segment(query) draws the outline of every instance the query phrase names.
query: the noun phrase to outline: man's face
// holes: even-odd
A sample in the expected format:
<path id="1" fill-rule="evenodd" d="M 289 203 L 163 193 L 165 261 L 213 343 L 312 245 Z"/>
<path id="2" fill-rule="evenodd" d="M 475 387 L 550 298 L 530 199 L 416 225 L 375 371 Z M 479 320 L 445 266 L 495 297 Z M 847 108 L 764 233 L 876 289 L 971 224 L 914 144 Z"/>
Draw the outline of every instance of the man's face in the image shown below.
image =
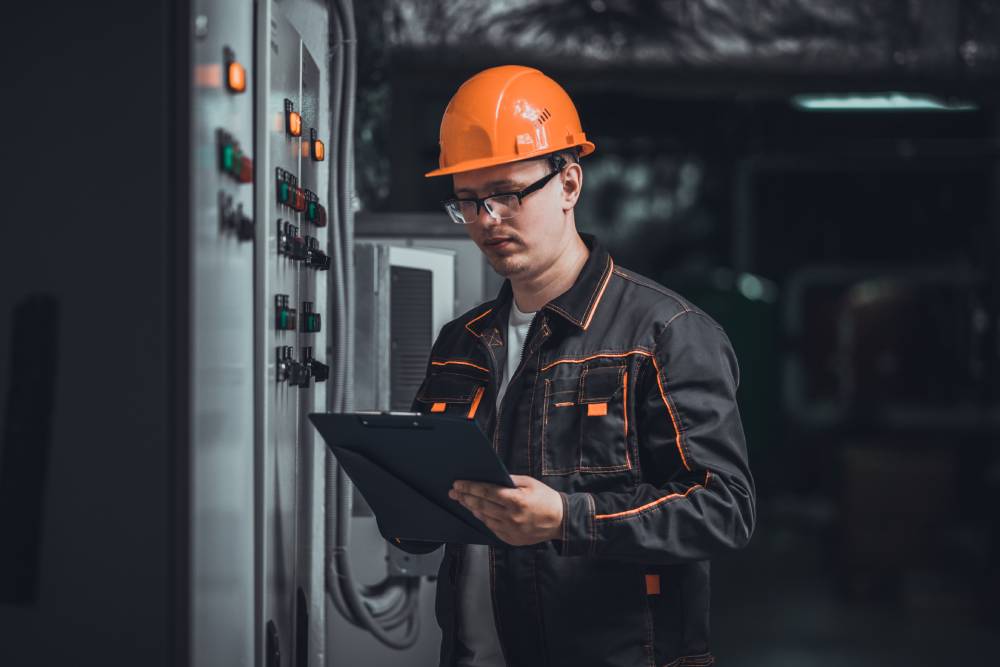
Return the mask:
<path id="1" fill-rule="evenodd" d="M 464 225 L 469 235 L 478 246 L 497 273 L 506 278 L 518 277 L 527 278 L 539 274 L 555 262 L 562 247 L 567 225 L 564 215 L 561 176 L 555 176 L 543 188 L 528 195 L 521 202 L 519 211 L 510 219 L 496 220 L 482 207 L 475 222 Z M 495 193 L 519 191 L 548 174 L 552 169 L 548 160 L 540 159 L 495 166 L 452 175 L 455 195 L 460 198 L 485 197 Z"/>

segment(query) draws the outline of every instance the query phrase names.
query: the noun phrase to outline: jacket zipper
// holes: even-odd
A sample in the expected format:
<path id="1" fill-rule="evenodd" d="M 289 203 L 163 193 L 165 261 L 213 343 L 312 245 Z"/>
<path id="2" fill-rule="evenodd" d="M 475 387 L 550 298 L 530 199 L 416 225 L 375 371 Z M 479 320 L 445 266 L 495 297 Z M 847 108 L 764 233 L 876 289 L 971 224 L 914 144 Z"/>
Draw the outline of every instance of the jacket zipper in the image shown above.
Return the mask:
<path id="1" fill-rule="evenodd" d="M 539 317 L 537 313 L 532 320 L 522 345 L 519 363 L 513 374 L 509 377 L 504 395 L 497 407 L 496 419 L 494 424 L 493 445 L 494 451 L 499 453 L 498 443 L 502 414 L 502 408 L 514 380 L 523 368 L 526 359 L 525 355 L 527 351 Z M 504 643 L 498 619 L 499 613 L 496 598 L 495 569 L 494 565 L 495 557 L 493 546 L 489 546 L 488 550 L 490 561 L 490 586 L 494 625 L 504 662 L 508 664 L 508 653 Z M 492 350 L 487 349 L 488 357 L 493 360 Z M 496 371 L 494 367 L 492 375 L 496 376 Z M 480 344 L 485 346 L 480 338 Z"/>

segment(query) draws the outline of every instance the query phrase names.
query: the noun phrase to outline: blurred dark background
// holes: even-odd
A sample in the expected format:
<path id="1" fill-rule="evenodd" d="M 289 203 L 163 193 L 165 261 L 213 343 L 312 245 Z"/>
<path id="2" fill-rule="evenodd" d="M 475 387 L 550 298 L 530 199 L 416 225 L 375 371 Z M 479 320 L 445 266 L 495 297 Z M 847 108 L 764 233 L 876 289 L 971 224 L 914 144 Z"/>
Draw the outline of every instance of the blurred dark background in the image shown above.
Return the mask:
<path id="1" fill-rule="evenodd" d="M 748 551 L 714 562 L 713 650 L 726 665 L 924 665 L 990 661 L 1000 587 L 1000 446 L 1000 275 L 997 258 L 1000 247 L 1000 4 L 985 0 L 658 0 L 436 1 L 374 0 L 358 5 L 360 64 L 357 151 L 359 208 L 367 212 L 431 212 L 448 192 L 450 180 L 422 178 L 435 165 L 440 114 L 461 81 L 482 68 L 503 64 L 536 65 L 567 88 L 598 151 L 584 160 L 585 192 L 576 213 L 580 229 L 599 235 L 618 262 L 677 290 L 717 318 L 732 338 L 742 369 L 740 400 L 760 502 L 759 527 Z M 867 109 L 810 110 L 801 94 L 836 104 L 867 94 Z"/>

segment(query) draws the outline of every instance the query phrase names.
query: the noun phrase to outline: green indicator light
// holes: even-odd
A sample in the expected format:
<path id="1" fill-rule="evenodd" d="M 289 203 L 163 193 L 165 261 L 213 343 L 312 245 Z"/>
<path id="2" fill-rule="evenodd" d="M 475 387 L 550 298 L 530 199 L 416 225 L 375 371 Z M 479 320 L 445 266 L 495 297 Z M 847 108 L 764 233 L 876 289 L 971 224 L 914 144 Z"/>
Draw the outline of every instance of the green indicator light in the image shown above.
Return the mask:
<path id="1" fill-rule="evenodd" d="M 279 198 L 282 203 L 286 203 L 288 201 L 290 192 L 288 184 L 285 182 L 281 182 L 279 188 Z"/>
<path id="2" fill-rule="evenodd" d="M 223 168 L 227 172 L 232 170 L 234 162 L 234 150 L 232 145 L 227 144 L 223 148 L 222 158 Z"/>
<path id="3" fill-rule="evenodd" d="M 287 327 L 288 311 L 282 310 L 279 315 L 279 329 L 286 329 Z"/>
<path id="4" fill-rule="evenodd" d="M 315 202 L 309 202 L 307 212 L 307 220 L 311 221 L 315 220 L 317 211 Z"/>

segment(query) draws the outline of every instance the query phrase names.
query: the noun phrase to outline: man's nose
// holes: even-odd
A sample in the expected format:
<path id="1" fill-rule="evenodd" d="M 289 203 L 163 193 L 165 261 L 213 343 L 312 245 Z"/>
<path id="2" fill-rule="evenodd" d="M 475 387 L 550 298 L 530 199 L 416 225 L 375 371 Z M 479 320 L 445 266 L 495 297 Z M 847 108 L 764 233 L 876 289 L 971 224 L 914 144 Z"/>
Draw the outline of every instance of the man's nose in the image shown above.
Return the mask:
<path id="1" fill-rule="evenodd" d="M 484 227 L 488 228 L 499 224 L 500 221 L 492 216 L 489 212 L 485 204 L 484 204 L 479 207 L 477 217 L 477 222 Z"/>

